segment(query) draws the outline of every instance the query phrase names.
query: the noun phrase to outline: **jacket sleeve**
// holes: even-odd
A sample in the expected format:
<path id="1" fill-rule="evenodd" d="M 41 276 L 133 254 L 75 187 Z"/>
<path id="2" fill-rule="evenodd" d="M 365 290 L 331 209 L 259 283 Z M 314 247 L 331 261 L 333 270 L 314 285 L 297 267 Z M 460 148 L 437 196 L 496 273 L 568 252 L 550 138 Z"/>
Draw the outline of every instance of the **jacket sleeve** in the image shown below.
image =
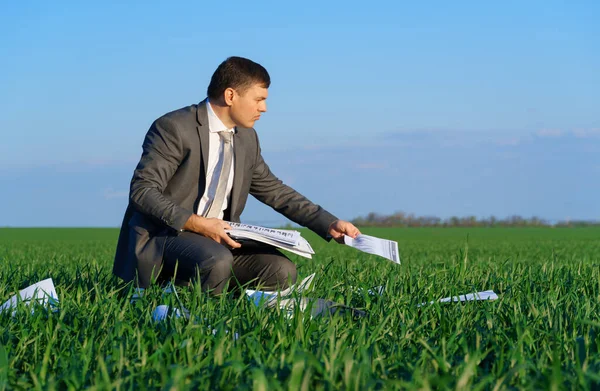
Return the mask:
<path id="1" fill-rule="evenodd" d="M 328 233 L 328 228 L 337 218 L 320 206 L 313 203 L 304 196 L 285 184 L 271 172 L 268 166 L 262 156 L 258 138 L 256 135 L 257 149 L 256 163 L 252 175 L 252 180 L 250 188 L 250 194 L 263 203 L 271 207 L 275 210 L 296 223 L 306 227 L 310 229 L 325 239 L 330 240 Z"/>
<path id="2" fill-rule="evenodd" d="M 181 136 L 175 123 L 165 117 L 161 117 L 152 124 L 144 139 L 142 156 L 134 172 L 130 188 L 130 203 L 136 210 L 148 216 L 177 231 L 181 230 L 193 212 L 178 205 L 162 194 L 184 157 Z"/>

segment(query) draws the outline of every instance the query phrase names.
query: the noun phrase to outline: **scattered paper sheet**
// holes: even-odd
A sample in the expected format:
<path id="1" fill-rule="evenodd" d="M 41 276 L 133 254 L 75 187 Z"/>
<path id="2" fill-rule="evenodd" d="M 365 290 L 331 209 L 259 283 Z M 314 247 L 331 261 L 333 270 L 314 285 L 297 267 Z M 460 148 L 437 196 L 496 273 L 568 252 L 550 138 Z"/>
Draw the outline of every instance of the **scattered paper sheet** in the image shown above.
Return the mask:
<path id="1" fill-rule="evenodd" d="M 246 290 L 246 295 L 250 297 L 255 303 L 260 302 L 261 299 L 265 298 L 270 300 L 274 299 L 278 296 L 285 297 L 290 295 L 294 292 L 300 294 L 305 291 L 308 291 L 312 286 L 313 281 L 315 276 L 315 272 L 304 279 L 299 283 L 293 285 L 284 290 L 280 291 L 259 291 L 250 289 Z"/>
<path id="2" fill-rule="evenodd" d="M 136 302 L 136 301 L 142 298 L 145 294 L 145 289 L 143 288 L 135 288 L 130 300 L 131 305 L 132 304 Z M 177 293 L 176 292 L 173 285 L 172 285 L 170 281 L 163 290 L 163 294 L 162 295 L 163 297 L 167 294 Z"/>
<path id="3" fill-rule="evenodd" d="M 317 298 L 318 299 L 302 297 L 283 299 L 278 299 L 277 295 L 271 299 L 267 298 L 263 301 L 257 300 L 256 295 L 253 301 L 256 306 L 266 306 L 270 308 L 278 307 L 283 310 L 287 311 L 288 318 L 292 316 L 295 308 L 298 307 L 301 312 L 305 312 L 309 307 L 311 312 L 311 317 L 315 318 L 323 315 L 330 314 L 349 312 L 356 316 L 363 317 L 367 314 L 364 311 L 336 303 L 328 300 Z"/>
<path id="4" fill-rule="evenodd" d="M 49 305 L 53 310 L 57 310 L 58 302 L 58 298 L 52 279 L 48 278 L 21 290 L 18 294 L 13 296 L 0 307 L 0 312 L 11 309 L 16 310 L 17 304 L 19 300 L 24 302 L 26 305 L 30 305 L 34 301 L 44 306 Z M 16 311 L 13 311 L 12 315 L 14 315 Z"/>
<path id="5" fill-rule="evenodd" d="M 349 236 L 344 236 L 344 241 L 346 245 L 367 253 L 381 256 L 398 264 L 400 264 L 400 260 L 397 242 L 379 238 L 367 235 L 361 234 L 354 239 Z"/>
<path id="6" fill-rule="evenodd" d="M 367 290 L 367 294 L 371 296 L 383 296 L 383 294 L 385 290 L 385 286 L 378 286 L 374 287 L 371 287 L 373 288 Z M 355 290 L 357 294 L 362 294 L 364 290 L 363 288 L 357 288 L 357 289 L 351 286 L 351 289 Z"/>
<path id="7" fill-rule="evenodd" d="M 172 317 L 178 318 L 182 317 L 186 319 L 191 315 L 187 309 L 183 308 L 183 312 L 178 309 L 170 310 L 170 307 L 166 305 L 160 305 L 155 308 L 152 314 L 152 319 L 157 322 L 164 320 L 169 316 L 169 312 Z"/>
<path id="8" fill-rule="evenodd" d="M 246 294 L 251 301 L 258 307 L 263 306 L 270 308 L 278 307 L 287 311 L 289 317 L 293 315 L 294 308 L 298 307 L 303 312 L 310 308 L 311 312 L 311 317 L 317 317 L 327 313 L 332 314 L 337 312 L 350 311 L 356 316 L 365 316 L 364 312 L 356 309 L 338 304 L 334 302 L 322 299 L 315 299 L 303 297 L 289 297 L 294 291 L 299 295 L 307 291 L 311 288 L 315 274 L 313 273 L 298 283 L 282 291 L 268 291 L 246 290 Z"/>
<path id="9" fill-rule="evenodd" d="M 439 302 L 445 303 L 446 302 L 460 302 L 482 300 L 494 300 L 498 299 L 498 295 L 491 290 L 485 291 L 450 297 L 440 299 Z M 432 304 L 436 301 L 432 301 L 428 303 L 421 303 L 418 307 L 429 304 Z"/>
<path id="10" fill-rule="evenodd" d="M 143 297 L 145 293 L 145 289 L 143 288 L 135 288 L 133 295 L 131 296 L 130 303 L 132 304 Z"/>
<path id="11" fill-rule="evenodd" d="M 182 308 L 183 312 L 178 309 L 172 309 L 166 305 L 160 305 L 155 308 L 152 314 L 152 319 L 156 322 L 160 322 L 166 320 L 170 316 L 173 318 L 180 318 L 189 319 L 190 317 L 190 313 L 188 309 Z M 213 335 L 217 335 L 218 329 L 213 329 L 209 324 L 208 329 L 212 329 L 211 331 Z M 234 340 L 236 340 L 240 337 L 237 331 L 234 335 Z M 229 330 L 225 330 L 225 334 L 229 334 Z"/>
<path id="12" fill-rule="evenodd" d="M 317 317 L 323 314 L 328 311 L 331 306 L 332 302 L 327 301 L 323 299 L 312 299 L 303 297 L 299 298 L 281 299 L 278 304 L 277 300 L 271 301 L 269 307 L 273 307 L 279 304 L 279 308 L 287 310 L 288 314 L 292 316 L 292 314 L 297 305 L 301 312 L 305 312 L 310 306 L 311 312 L 311 317 Z"/>

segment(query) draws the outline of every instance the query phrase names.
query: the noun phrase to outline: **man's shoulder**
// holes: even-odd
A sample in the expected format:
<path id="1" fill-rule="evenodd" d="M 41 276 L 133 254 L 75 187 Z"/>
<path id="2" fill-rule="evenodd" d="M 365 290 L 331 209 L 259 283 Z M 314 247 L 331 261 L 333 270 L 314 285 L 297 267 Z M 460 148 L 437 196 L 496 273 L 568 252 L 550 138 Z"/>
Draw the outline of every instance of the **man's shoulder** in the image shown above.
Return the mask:
<path id="1" fill-rule="evenodd" d="M 187 123 L 191 121 L 196 122 L 198 106 L 194 104 L 178 109 L 174 110 L 163 115 L 156 120 L 158 122 L 173 122 L 179 124 Z"/>

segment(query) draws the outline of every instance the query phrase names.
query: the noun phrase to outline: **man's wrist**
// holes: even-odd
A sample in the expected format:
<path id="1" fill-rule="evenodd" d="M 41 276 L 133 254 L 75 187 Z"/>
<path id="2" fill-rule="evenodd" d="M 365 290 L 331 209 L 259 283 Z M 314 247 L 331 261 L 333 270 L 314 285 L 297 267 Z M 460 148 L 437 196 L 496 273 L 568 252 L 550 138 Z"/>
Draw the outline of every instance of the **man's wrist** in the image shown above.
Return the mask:
<path id="1" fill-rule="evenodd" d="M 333 225 L 337 223 L 337 222 L 341 220 L 337 219 L 335 220 L 331 223 L 330 224 L 327 231 L 329 235 L 330 231 L 331 232 Z"/>
<path id="2" fill-rule="evenodd" d="M 196 214 L 192 214 L 187 221 L 183 228 L 183 230 L 191 231 L 192 232 L 196 232 L 199 230 L 201 223 L 204 218 L 203 217 Z"/>

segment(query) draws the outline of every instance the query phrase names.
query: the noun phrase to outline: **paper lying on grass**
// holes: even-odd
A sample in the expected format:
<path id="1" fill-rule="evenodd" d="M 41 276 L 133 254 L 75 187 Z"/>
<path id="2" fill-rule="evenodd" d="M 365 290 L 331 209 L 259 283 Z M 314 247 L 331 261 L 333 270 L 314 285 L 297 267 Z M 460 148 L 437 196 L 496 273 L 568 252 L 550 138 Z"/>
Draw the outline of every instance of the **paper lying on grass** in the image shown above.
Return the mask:
<path id="1" fill-rule="evenodd" d="M 349 246 L 367 253 L 381 256 L 398 264 L 400 264 L 400 260 L 397 242 L 362 234 L 360 234 L 354 239 L 349 236 L 344 236 L 344 243 Z"/>
<path id="2" fill-rule="evenodd" d="M 152 319 L 155 321 L 160 321 L 165 320 L 169 315 L 169 311 L 171 316 L 178 318 L 184 317 L 185 319 L 189 318 L 190 313 L 187 309 L 183 308 L 181 312 L 179 309 L 170 310 L 170 307 L 166 305 L 160 305 L 155 308 L 152 314 Z"/>
<path id="3" fill-rule="evenodd" d="M 272 308 L 279 304 L 280 308 L 288 310 L 288 312 L 292 312 L 296 302 L 295 298 L 289 299 L 285 299 L 295 292 L 299 295 L 305 291 L 307 291 L 312 287 L 312 283 L 315 276 L 314 273 L 303 279 L 300 283 L 298 283 L 293 285 L 282 291 L 267 291 L 253 290 L 249 289 L 245 292 L 249 299 L 258 307 L 264 306 Z M 308 305 L 308 301 L 302 297 L 300 300 L 300 310 L 305 311 Z M 323 309 L 319 309 L 319 303 L 317 303 L 312 310 L 312 312 L 319 312 Z M 278 301 L 278 297 L 283 299 Z"/>
<path id="4" fill-rule="evenodd" d="M 19 293 L 13 296 L 0 307 L 0 313 L 10 309 L 16 310 L 18 301 L 21 301 L 28 306 L 34 302 L 44 306 L 49 305 L 53 310 L 57 310 L 58 302 L 58 298 L 52 279 L 48 278 L 19 291 Z M 16 311 L 13 311 L 12 315 L 14 315 Z"/>
<path id="5" fill-rule="evenodd" d="M 145 294 L 145 289 L 143 288 L 135 288 L 133 294 L 130 299 L 130 303 L 132 304 L 139 300 L 143 298 Z M 164 296 L 168 294 L 176 293 L 173 286 L 170 281 L 164 289 L 163 288 L 163 293 L 162 295 Z"/>
<path id="6" fill-rule="evenodd" d="M 498 299 L 498 295 L 490 289 L 485 291 L 456 296 L 444 298 L 437 300 L 442 303 L 451 302 L 459 302 L 483 300 L 494 300 Z M 432 301 L 428 303 L 422 303 L 418 305 L 418 307 L 429 304 L 435 303 L 435 301 Z"/>
<path id="7" fill-rule="evenodd" d="M 186 320 L 190 318 L 190 311 L 183 306 L 179 297 L 176 289 L 174 285 L 169 282 L 169 283 L 163 290 L 162 298 L 163 298 L 167 295 L 172 294 L 174 295 L 178 304 L 180 308 L 176 308 L 172 309 L 167 305 L 160 305 L 156 307 L 152 314 L 152 319 L 156 322 L 160 322 L 166 320 L 169 316 L 176 319 L 181 318 L 186 319 Z M 208 325 L 207 328 L 212 330 L 212 334 L 216 335 L 218 331 L 212 328 L 212 326 Z M 239 337 L 239 335 L 236 331 L 233 336 L 236 341 Z M 225 330 L 225 334 L 229 334 L 229 330 Z"/>
<path id="8" fill-rule="evenodd" d="M 167 320 L 169 316 L 173 318 L 180 318 L 189 319 L 190 315 L 190 311 L 182 307 L 182 312 L 178 309 L 172 309 L 166 305 L 160 305 L 155 308 L 152 314 L 152 318 L 155 322 L 159 322 Z M 237 331 L 234 335 L 234 340 L 236 340 L 240 337 Z M 215 335 L 218 333 L 218 329 L 212 329 L 212 334 Z M 229 330 L 225 330 L 225 334 L 229 334 Z M 210 329 L 212 328 L 209 324 L 206 328 Z"/>
<path id="9" fill-rule="evenodd" d="M 342 312 L 349 311 L 356 316 L 365 316 L 364 311 L 359 310 L 336 303 L 328 300 L 299 297 L 303 293 L 308 291 L 311 287 L 315 274 L 313 273 L 297 284 L 293 285 L 287 289 L 282 291 L 270 291 L 246 290 L 246 294 L 251 301 L 258 307 L 265 306 L 269 308 L 279 307 L 281 309 L 286 310 L 289 316 L 292 316 L 295 308 L 299 308 L 302 313 L 309 309 L 312 317 L 317 317 L 328 313 L 333 314 L 337 312 Z M 295 291 L 298 297 L 290 297 Z"/>
<path id="10" fill-rule="evenodd" d="M 281 309 L 286 311 L 289 318 L 293 316 L 294 309 L 297 308 L 302 312 L 306 312 L 309 308 L 312 319 L 323 315 L 330 314 L 350 312 L 353 316 L 363 317 L 367 315 L 364 311 L 336 303 L 332 301 L 318 298 L 317 299 L 304 297 L 280 298 L 275 294 L 272 298 L 265 296 L 254 296 L 252 299 L 254 304 L 258 307 L 265 306 L 269 308 L 279 307 Z"/>
<path id="11" fill-rule="evenodd" d="M 367 294 L 371 296 L 382 296 L 385 291 L 385 286 L 376 286 L 367 290 Z M 364 290 L 364 288 L 356 288 L 352 287 L 350 288 L 354 289 L 357 294 L 363 294 Z"/>
<path id="12" fill-rule="evenodd" d="M 316 273 L 314 273 L 303 279 L 300 283 L 295 284 L 284 290 L 280 291 L 265 291 L 253 290 L 249 289 L 245 291 L 246 295 L 257 305 L 263 300 L 267 300 L 267 302 L 273 301 L 277 299 L 277 296 L 284 297 L 290 296 L 294 292 L 300 294 L 310 289 Z"/>

